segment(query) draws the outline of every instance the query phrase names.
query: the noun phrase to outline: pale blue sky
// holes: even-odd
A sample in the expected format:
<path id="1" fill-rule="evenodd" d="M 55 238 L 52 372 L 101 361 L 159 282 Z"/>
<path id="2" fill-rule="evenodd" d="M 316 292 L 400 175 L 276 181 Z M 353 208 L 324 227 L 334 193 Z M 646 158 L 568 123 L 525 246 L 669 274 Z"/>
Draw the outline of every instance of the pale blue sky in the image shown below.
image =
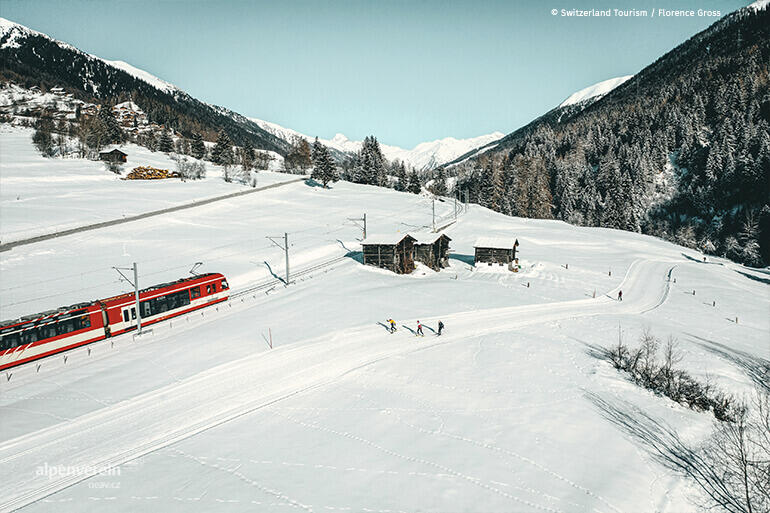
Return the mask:
<path id="1" fill-rule="evenodd" d="M 273 121 L 310 135 L 330 138 L 339 131 L 356 140 L 373 133 L 383 142 L 409 148 L 420 142 L 450 136 L 466 138 L 499 130 L 507 134 L 555 106 L 573 92 L 605 79 L 635 73 L 718 18 L 711 16 L 687 18 L 567 18 L 550 14 L 553 8 L 715 9 L 725 14 L 745 5 L 747 1 L 719 0 L 629 0 L 459 1 L 277 0 L 271 1 L 71 0 L 1 0 L 0 15 L 104 58 L 124 61 L 159 76 L 204 101 L 225 106 L 245 115 Z"/>

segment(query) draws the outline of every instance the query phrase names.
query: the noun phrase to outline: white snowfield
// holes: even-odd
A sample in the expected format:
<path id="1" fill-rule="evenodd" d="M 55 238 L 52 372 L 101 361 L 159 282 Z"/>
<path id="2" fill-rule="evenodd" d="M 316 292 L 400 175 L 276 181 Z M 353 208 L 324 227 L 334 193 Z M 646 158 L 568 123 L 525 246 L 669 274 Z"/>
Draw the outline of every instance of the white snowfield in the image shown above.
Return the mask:
<path id="1" fill-rule="evenodd" d="M 204 262 L 198 272 L 217 271 L 226 275 L 234 293 L 230 302 L 156 326 L 145 337 L 122 336 L 71 352 L 0 374 L 0 511 L 132 511 L 499 512 L 522 511 L 586 512 L 695 511 L 696 486 L 658 463 L 641 444 L 607 419 L 595 396 L 629 412 L 644 411 L 676 428 L 683 438 L 698 444 L 711 430 L 712 414 L 690 410 L 638 388 L 594 354 L 593 346 L 611 346 L 620 334 L 631 346 L 646 326 L 661 338 L 678 337 L 684 357 L 680 367 L 735 394 L 751 391 L 750 364 L 770 360 L 768 271 L 748 269 L 639 234 L 570 226 L 560 222 L 511 218 L 471 205 L 445 232 L 452 238 L 450 266 L 437 273 L 422 266 L 405 277 L 359 264 L 361 230 L 350 220 L 366 212 L 370 233 L 417 233 L 432 225 L 430 199 L 341 181 L 327 190 L 298 183 L 194 209 L 15 248 L 0 254 L 0 319 L 131 290 L 112 269 L 138 262 L 142 287 L 181 277 L 197 262 Z M 51 196 L 43 180 L 17 181 L 13 187 L 34 206 L 48 205 L 51 219 L 86 220 L 106 210 L 124 185 L 151 208 L 162 194 L 170 204 L 188 199 L 167 184 L 111 182 L 88 197 L 80 178 Z M 473 243 L 480 236 L 518 239 L 521 273 L 490 265 L 473 269 Z M 289 232 L 292 284 L 257 290 L 252 286 L 284 275 L 284 253 L 264 238 Z M 41 176 L 51 163 L 28 160 L 26 165 L 1 168 L 0 187 L 6 177 Z M 455 219 L 453 202 L 435 203 L 442 225 Z M 397 333 L 385 331 L 388 317 L 398 321 Z M 425 338 L 413 334 L 418 319 L 425 325 Z M 10 139 L 20 134 L 0 132 L 0 149 Z M 434 334 L 439 319 L 447 326 L 441 338 Z M 61 173 L 79 176 L 74 166 Z"/>
<path id="2" fill-rule="evenodd" d="M 625 82 L 633 77 L 633 75 L 629 75 L 605 80 L 580 90 L 572 94 L 559 105 L 559 107 L 563 107 L 580 103 L 592 98 L 601 97 L 605 95 Z"/>

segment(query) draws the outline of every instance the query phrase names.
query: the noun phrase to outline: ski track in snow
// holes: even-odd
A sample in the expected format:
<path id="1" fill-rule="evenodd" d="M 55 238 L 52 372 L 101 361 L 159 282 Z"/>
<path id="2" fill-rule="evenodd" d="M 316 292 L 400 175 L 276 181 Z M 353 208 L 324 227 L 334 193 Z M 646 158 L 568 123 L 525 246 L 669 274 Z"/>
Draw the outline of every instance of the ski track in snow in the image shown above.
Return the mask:
<path id="1" fill-rule="evenodd" d="M 0 463 L 8 477 L 0 483 L 1 511 L 17 509 L 91 477 L 87 475 L 68 475 L 37 479 L 35 470 L 45 464 L 97 468 L 112 468 L 287 398 L 334 383 L 343 377 L 385 359 L 409 354 L 442 344 L 462 342 L 469 335 L 478 336 L 510 331 L 523 326 L 596 315 L 643 313 L 663 304 L 669 292 L 668 280 L 674 263 L 663 261 L 636 261 L 630 267 L 620 288 L 639 291 L 640 295 L 627 295 L 622 303 L 612 299 L 617 289 L 596 298 L 463 312 L 441 316 L 453 330 L 434 342 L 415 344 L 413 337 L 402 337 L 394 344 L 371 343 L 378 340 L 368 325 L 316 338 L 306 344 L 296 344 L 221 365 L 180 381 L 56 425 L 3 442 L 0 446 Z M 351 437 L 400 458 L 421 462 L 507 498 L 545 511 L 561 511 L 525 501 L 493 485 L 436 463 L 412 458 L 350 434 L 329 430 L 337 435 Z M 590 491 L 543 467 L 543 471 L 592 495 Z M 502 454 L 509 454 L 500 448 L 486 447 Z M 302 422 L 307 428 L 328 429 Z M 473 439 L 458 438 L 474 445 Z"/>

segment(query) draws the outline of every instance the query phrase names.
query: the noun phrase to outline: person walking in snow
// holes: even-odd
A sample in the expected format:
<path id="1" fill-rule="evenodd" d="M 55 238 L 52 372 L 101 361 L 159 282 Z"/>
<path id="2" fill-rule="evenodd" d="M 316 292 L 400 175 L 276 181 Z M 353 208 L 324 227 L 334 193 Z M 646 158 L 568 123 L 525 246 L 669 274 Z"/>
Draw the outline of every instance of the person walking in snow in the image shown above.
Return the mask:
<path id="1" fill-rule="evenodd" d="M 622 301 L 622 290 L 619 290 L 618 295 L 618 301 Z"/>
<path id="2" fill-rule="evenodd" d="M 393 319 L 389 319 L 387 322 L 389 323 L 390 327 L 390 332 L 393 333 L 396 331 L 396 323 Z"/>
<path id="3" fill-rule="evenodd" d="M 437 336 L 441 336 L 444 326 L 443 322 L 439 320 L 438 325 L 438 329 Z"/>
<path id="4" fill-rule="evenodd" d="M 425 336 L 424 335 L 421 322 L 418 319 L 417 324 L 417 328 L 416 335 L 423 336 Z"/>

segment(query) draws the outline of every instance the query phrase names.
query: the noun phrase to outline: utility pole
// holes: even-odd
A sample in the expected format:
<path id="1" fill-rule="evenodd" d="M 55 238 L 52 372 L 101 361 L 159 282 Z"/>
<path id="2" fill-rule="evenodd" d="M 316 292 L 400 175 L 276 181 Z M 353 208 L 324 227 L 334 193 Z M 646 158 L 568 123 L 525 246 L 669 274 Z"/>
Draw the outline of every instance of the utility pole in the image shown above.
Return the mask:
<path id="1" fill-rule="evenodd" d="M 432 230 L 435 234 L 436 230 L 435 215 L 435 198 L 433 198 L 432 203 L 432 225 L 433 229 Z"/>
<path id="2" fill-rule="evenodd" d="M 125 280 L 134 286 L 135 291 L 135 305 L 137 325 L 137 333 L 140 334 L 142 333 L 141 317 L 138 282 L 138 267 L 136 262 L 134 262 L 131 268 L 123 268 L 113 267 Z M 133 282 L 121 271 L 127 271 L 132 269 L 133 273 Z"/>
<path id="3" fill-rule="evenodd" d="M 288 233 L 284 232 L 283 245 L 274 239 L 280 239 L 280 236 L 267 236 L 266 238 L 278 247 L 285 251 L 286 273 L 285 285 L 288 286 L 289 284 L 290 273 L 289 262 L 289 254 Z"/>
<path id="4" fill-rule="evenodd" d="M 464 191 L 465 199 L 464 204 L 465 202 L 465 207 L 466 211 L 467 211 L 469 200 L 469 193 L 468 189 L 465 189 Z"/>
<path id="5" fill-rule="evenodd" d="M 362 228 L 363 234 L 363 238 L 366 239 L 367 233 L 367 224 L 366 213 L 364 213 L 362 217 L 363 218 L 348 218 L 348 220 L 353 222 L 360 228 Z M 362 222 L 363 224 L 359 224 L 357 223 Z"/>

